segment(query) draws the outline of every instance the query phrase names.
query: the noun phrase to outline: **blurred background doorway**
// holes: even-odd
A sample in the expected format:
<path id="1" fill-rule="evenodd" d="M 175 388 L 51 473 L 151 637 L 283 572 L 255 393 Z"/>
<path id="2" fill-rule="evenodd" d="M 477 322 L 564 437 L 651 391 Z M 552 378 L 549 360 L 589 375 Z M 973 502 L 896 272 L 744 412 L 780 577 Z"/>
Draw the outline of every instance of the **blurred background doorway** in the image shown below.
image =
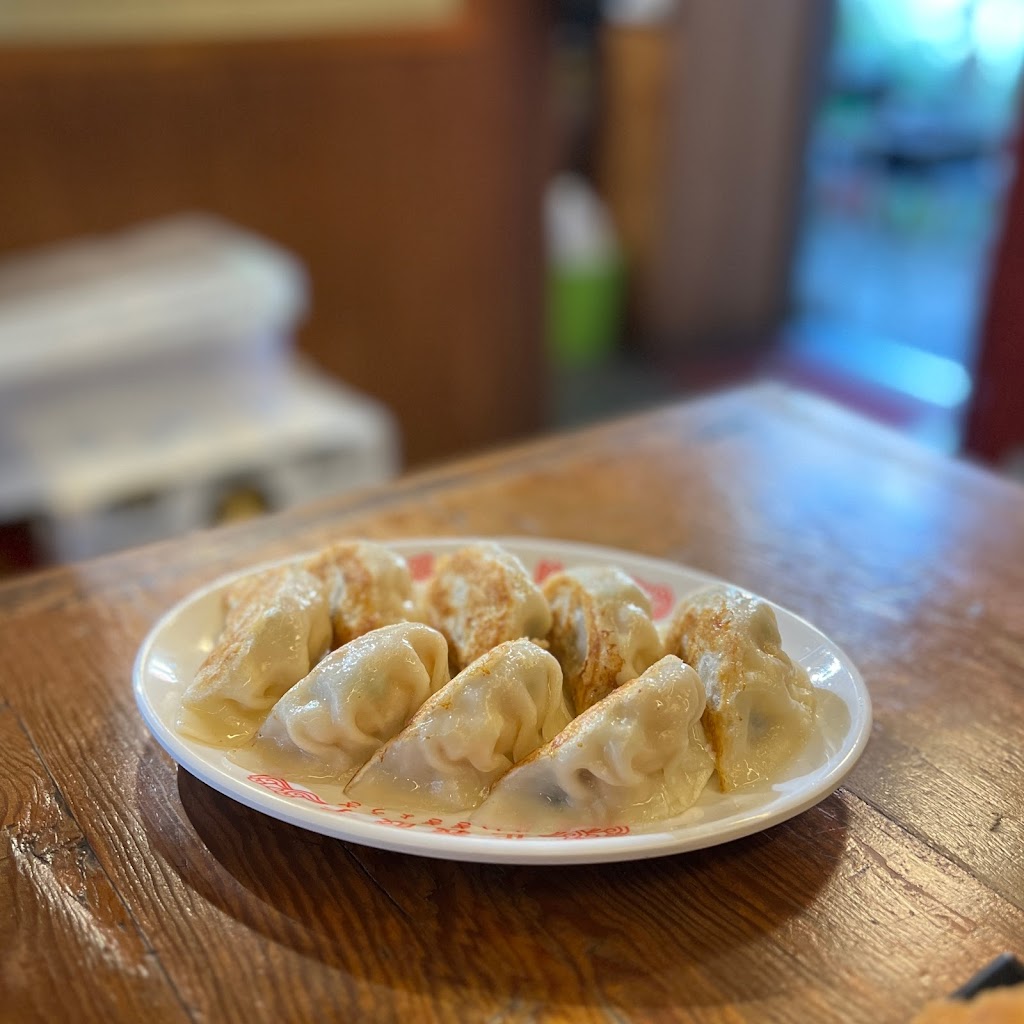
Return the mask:
<path id="1" fill-rule="evenodd" d="M 970 397 L 991 264 L 1012 171 L 1024 37 L 1024 5 L 1014 0 L 840 0 L 837 6 L 825 87 L 815 119 L 807 155 L 804 220 L 793 275 L 794 318 L 787 328 L 790 353 L 835 390 L 865 403 L 924 441 L 952 452 L 961 446 L 964 412 Z"/>

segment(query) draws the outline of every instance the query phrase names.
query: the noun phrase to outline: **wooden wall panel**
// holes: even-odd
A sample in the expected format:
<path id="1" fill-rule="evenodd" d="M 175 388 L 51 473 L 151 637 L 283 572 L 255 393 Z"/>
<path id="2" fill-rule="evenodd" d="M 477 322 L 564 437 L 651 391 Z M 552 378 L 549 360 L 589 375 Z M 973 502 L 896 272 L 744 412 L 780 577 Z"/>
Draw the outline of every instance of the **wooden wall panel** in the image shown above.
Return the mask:
<path id="1" fill-rule="evenodd" d="M 399 33 L 352 33 L 304 39 L 0 49 L 0 253 L 86 233 L 111 231 L 141 220 L 189 209 L 212 210 L 297 252 L 309 267 L 314 312 L 301 333 L 301 347 L 329 371 L 389 403 L 400 419 L 411 464 L 529 432 L 540 427 L 543 405 L 541 198 L 547 23 L 542 4 L 476 0 L 450 26 Z"/>
<path id="2" fill-rule="evenodd" d="M 621 229 L 632 265 L 631 301 L 636 339 L 642 349 L 658 357 L 702 347 L 764 343 L 786 313 L 791 258 L 797 233 L 804 150 L 815 86 L 825 55 L 831 4 L 825 0 L 730 0 L 691 0 L 663 23 L 644 27 L 612 25 L 604 33 L 604 94 L 600 179 Z"/>

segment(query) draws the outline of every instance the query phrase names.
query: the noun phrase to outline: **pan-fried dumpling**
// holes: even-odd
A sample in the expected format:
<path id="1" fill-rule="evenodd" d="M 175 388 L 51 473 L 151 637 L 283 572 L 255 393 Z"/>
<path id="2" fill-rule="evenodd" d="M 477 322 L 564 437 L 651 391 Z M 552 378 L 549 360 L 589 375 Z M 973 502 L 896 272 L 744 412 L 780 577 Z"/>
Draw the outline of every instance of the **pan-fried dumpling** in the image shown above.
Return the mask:
<path id="1" fill-rule="evenodd" d="M 649 598 L 628 575 L 614 567 L 584 567 L 557 573 L 547 578 L 542 589 L 552 612 L 552 627 L 548 637 L 550 648 L 562 667 L 565 686 L 577 713 L 581 713 L 622 684 L 637 677 L 664 655 L 660 637 L 652 620 Z"/>
<path id="2" fill-rule="evenodd" d="M 666 647 L 696 669 L 708 694 L 703 724 L 715 753 L 716 769 L 723 792 L 769 777 L 793 757 L 806 742 L 813 724 L 815 708 L 814 690 L 805 671 L 783 651 L 775 613 L 768 603 L 733 587 L 715 586 L 685 601 L 666 632 Z"/>
<path id="3" fill-rule="evenodd" d="M 561 671 L 553 656 L 526 639 L 503 643 L 474 662 L 424 703 L 406 728 L 382 747 L 356 775 L 345 791 L 358 800 L 408 809 L 442 811 L 469 809 L 479 803 L 489 786 L 519 760 L 557 734 L 570 719 L 563 696 Z"/>
<path id="4" fill-rule="evenodd" d="M 314 575 L 292 566 L 285 566 L 239 582 L 225 593 L 225 622 L 221 635 L 182 696 L 177 719 L 178 730 L 193 738 L 216 746 L 238 746 L 250 740 L 275 702 L 310 670 L 329 649 L 331 631 L 326 588 Z"/>
<path id="5" fill-rule="evenodd" d="M 512 639 L 545 637 L 551 625 L 551 615 L 546 601 L 518 558 L 492 542 L 482 542 L 462 548 L 438 560 L 435 572 L 425 590 L 422 608 L 423 619 L 445 634 L 454 671 L 459 671 L 499 644 Z"/>
<path id="6" fill-rule="evenodd" d="M 386 626 L 366 633 L 325 657 L 304 679 L 292 686 L 271 711 L 246 758 L 255 757 L 282 773 L 300 776 L 339 779 L 365 762 L 379 746 L 398 733 L 427 698 L 449 681 L 447 645 L 440 633 L 421 623 L 405 622 Z"/>
<path id="7" fill-rule="evenodd" d="M 363 634 L 386 625 L 411 619 L 414 612 L 414 591 L 409 569 L 403 558 L 382 545 L 366 541 L 341 541 L 328 547 L 308 560 L 305 568 L 324 581 L 328 589 L 333 632 L 333 646 L 338 647 Z"/>
<path id="8" fill-rule="evenodd" d="M 700 721 L 706 695 L 697 672 L 670 654 L 646 670 L 641 676 L 621 686 L 572 721 L 554 740 L 537 750 L 500 779 L 471 819 L 476 823 L 503 830 L 543 834 L 586 827 L 641 823 L 678 815 L 694 803 L 714 770 Z"/>

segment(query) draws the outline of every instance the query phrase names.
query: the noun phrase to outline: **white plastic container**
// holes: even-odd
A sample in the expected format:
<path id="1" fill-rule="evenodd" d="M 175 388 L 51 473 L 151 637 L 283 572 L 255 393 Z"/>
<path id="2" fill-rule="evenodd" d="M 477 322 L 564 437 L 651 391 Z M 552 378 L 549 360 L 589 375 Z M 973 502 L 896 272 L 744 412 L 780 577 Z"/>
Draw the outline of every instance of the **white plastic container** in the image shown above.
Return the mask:
<path id="1" fill-rule="evenodd" d="M 0 436 L 11 438 L 50 436 L 57 444 L 75 436 L 85 422 L 94 430 L 105 421 L 113 428 L 118 420 L 145 428 L 178 413 L 184 400 L 265 407 L 277 400 L 277 381 L 288 360 L 293 327 L 306 308 L 306 283 L 302 267 L 292 256 L 261 239 L 208 216 L 186 215 L 107 237 L 73 242 L 0 262 Z"/>
<path id="2" fill-rule="evenodd" d="M 75 242 L 0 263 L 0 522 L 32 521 L 45 555 L 56 560 L 78 560 L 216 524 L 236 497 L 248 491 L 270 510 L 389 478 L 399 466 L 399 441 L 395 420 L 383 406 L 296 363 L 291 349 L 295 325 L 306 309 L 307 291 L 303 268 L 292 256 L 263 240 L 213 218 L 190 214 L 106 238 Z"/>
<path id="3" fill-rule="evenodd" d="M 40 540 L 49 558 L 65 561 L 78 560 L 215 525 L 224 518 L 226 503 L 239 492 L 252 491 L 268 511 L 387 480 L 396 473 L 401 458 L 398 431 L 393 417 L 381 404 L 298 366 L 287 371 L 274 413 L 258 417 L 221 408 L 201 410 L 180 422 L 177 430 L 161 437 L 127 434 L 106 444 L 66 452 L 48 462 L 41 484 L 45 509 Z"/>

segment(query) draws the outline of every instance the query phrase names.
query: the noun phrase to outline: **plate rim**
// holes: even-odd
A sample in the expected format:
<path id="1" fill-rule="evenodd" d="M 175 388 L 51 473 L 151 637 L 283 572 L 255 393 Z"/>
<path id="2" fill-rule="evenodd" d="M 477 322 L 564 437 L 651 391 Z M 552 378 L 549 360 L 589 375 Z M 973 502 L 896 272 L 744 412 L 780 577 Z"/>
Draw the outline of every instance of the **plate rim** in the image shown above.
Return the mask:
<path id="1" fill-rule="evenodd" d="M 853 741 L 817 784 L 804 793 L 793 794 L 779 810 L 753 810 L 726 828 L 710 826 L 702 833 L 689 826 L 617 836 L 598 836 L 572 840 L 529 835 L 512 841 L 501 836 L 436 834 L 407 829 L 374 827 L 376 821 L 342 814 L 333 817 L 286 801 L 262 788 L 242 781 L 194 751 L 191 744 L 166 726 L 145 689 L 145 666 L 162 633 L 191 606 L 237 579 L 284 564 L 300 562 L 314 552 L 301 552 L 222 574 L 179 599 L 154 622 L 140 645 L 132 665 L 132 687 L 137 707 L 149 733 L 178 766 L 223 795 L 256 811 L 305 830 L 378 849 L 454 861 L 547 866 L 628 861 L 696 851 L 740 839 L 785 822 L 825 800 L 838 789 L 861 756 L 871 735 L 873 711 L 870 693 L 858 668 L 839 645 L 807 619 L 747 588 L 739 588 L 769 603 L 774 609 L 826 641 L 851 679 L 861 724 L 854 736 L 855 721 L 843 738 L 844 748 L 853 734 Z M 680 571 L 704 584 L 738 585 L 720 577 L 673 560 L 604 545 L 528 535 L 451 535 L 426 537 L 364 538 L 406 555 L 416 549 L 434 550 L 488 540 L 511 548 L 528 547 L 541 556 L 618 558 L 659 572 Z"/>

